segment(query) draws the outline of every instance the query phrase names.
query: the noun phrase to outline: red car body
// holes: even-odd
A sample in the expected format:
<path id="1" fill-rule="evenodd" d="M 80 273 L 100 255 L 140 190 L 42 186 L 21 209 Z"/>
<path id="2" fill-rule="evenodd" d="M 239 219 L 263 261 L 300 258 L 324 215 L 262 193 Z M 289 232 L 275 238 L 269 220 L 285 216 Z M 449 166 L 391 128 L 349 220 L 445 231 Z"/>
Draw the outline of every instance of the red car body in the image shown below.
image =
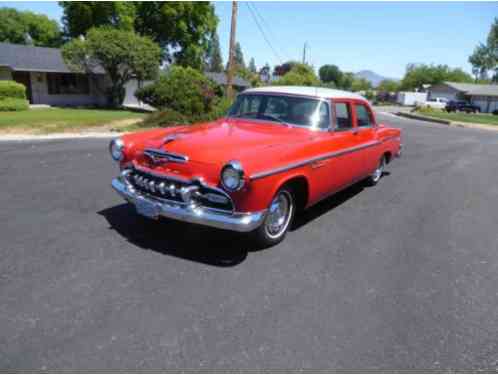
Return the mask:
<path id="1" fill-rule="evenodd" d="M 178 178 L 187 181 L 201 181 L 205 185 L 225 192 L 233 202 L 232 212 L 244 213 L 266 212 L 276 194 L 285 184 L 296 183 L 301 187 L 300 208 L 306 208 L 333 194 L 373 174 L 382 158 L 388 163 L 401 152 L 401 139 L 400 130 L 377 123 L 374 112 L 367 101 L 355 94 L 326 89 L 296 88 L 270 88 L 248 90 L 249 94 L 298 95 L 318 98 L 328 104 L 331 112 L 329 129 L 317 129 L 295 126 L 286 126 L 277 122 L 228 117 L 212 122 L 186 126 L 165 128 L 124 135 L 122 139 L 123 155 L 120 164 L 122 170 L 135 169 L 152 175 Z M 236 160 L 243 168 L 243 187 L 237 191 L 227 191 L 219 179 L 222 169 L 230 160 Z M 342 108 L 347 108 L 352 121 L 352 127 L 338 132 L 336 110 L 338 104 L 343 104 Z M 178 155 L 187 157 L 189 162 L 176 162 L 170 159 L 160 163 L 143 150 L 158 150 L 174 156 Z M 369 126 L 360 127 L 356 106 L 363 106 L 362 111 L 366 109 L 370 118 Z M 240 229 L 228 227 L 224 229 Z"/>

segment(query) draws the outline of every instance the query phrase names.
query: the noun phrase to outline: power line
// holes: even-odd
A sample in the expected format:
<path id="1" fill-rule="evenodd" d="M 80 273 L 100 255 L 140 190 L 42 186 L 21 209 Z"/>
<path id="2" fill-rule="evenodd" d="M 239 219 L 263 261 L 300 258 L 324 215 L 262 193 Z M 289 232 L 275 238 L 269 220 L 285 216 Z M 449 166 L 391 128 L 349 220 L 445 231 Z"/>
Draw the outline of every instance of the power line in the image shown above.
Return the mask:
<path id="1" fill-rule="evenodd" d="M 264 39 L 269 46 L 272 51 L 280 62 L 282 64 L 283 62 L 280 56 L 275 49 L 267 37 L 260 24 L 254 12 L 250 6 L 250 3 L 246 2 L 245 4 L 246 4 L 250 12 L 252 17 L 261 33 Z"/>
<path id="2" fill-rule="evenodd" d="M 262 23 L 266 28 L 271 37 L 272 36 L 273 36 L 273 40 L 276 40 L 275 35 L 270 27 L 257 8 L 255 3 L 251 3 L 251 6 Z M 288 57 L 281 47 L 277 48 L 280 52 L 284 52 L 282 55 L 287 58 Z M 289 60 L 291 59 L 286 59 Z"/>

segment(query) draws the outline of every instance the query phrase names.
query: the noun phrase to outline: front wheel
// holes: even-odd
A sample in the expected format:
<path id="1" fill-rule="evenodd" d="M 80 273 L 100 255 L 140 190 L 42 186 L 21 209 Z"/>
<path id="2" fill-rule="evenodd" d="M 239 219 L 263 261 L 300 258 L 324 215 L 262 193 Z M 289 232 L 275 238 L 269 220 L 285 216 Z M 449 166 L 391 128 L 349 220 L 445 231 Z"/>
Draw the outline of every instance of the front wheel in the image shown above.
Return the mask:
<path id="1" fill-rule="evenodd" d="M 369 176 L 367 180 L 368 184 L 372 186 L 377 184 L 380 180 L 384 172 L 385 168 L 386 160 L 385 156 L 382 156 L 377 167 L 373 173 Z"/>
<path id="2" fill-rule="evenodd" d="M 277 192 L 268 209 L 265 219 L 260 227 L 253 232 L 254 237 L 258 244 L 264 247 L 267 247 L 275 245 L 282 241 L 285 237 L 292 221 L 295 211 L 295 202 L 291 191 L 286 188 L 282 188 Z"/>

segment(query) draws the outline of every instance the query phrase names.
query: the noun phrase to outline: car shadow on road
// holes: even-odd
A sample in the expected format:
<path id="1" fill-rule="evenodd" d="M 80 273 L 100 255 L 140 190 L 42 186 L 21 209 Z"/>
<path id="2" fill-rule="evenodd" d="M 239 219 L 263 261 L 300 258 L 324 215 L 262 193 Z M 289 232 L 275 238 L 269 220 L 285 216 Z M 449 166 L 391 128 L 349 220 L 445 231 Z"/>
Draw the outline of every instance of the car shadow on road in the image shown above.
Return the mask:
<path id="1" fill-rule="evenodd" d="M 156 252 L 218 267 L 229 267 L 238 265 L 246 259 L 248 252 L 260 250 L 251 244 L 247 235 L 165 219 L 155 220 L 145 218 L 137 214 L 132 205 L 125 203 L 102 210 L 98 214 L 102 215 L 110 225 L 110 229 L 116 231 L 130 242 L 143 249 L 148 249 Z"/>
<path id="2" fill-rule="evenodd" d="M 297 230 L 339 206 L 360 193 L 366 188 L 368 188 L 366 181 L 361 181 L 339 192 L 334 194 L 306 210 L 297 214 L 294 219 L 291 229 L 292 231 Z M 385 171 L 383 174 L 383 178 L 389 176 L 390 172 Z"/>
<path id="3" fill-rule="evenodd" d="M 137 214 L 133 206 L 126 203 L 102 210 L 98 214 L 103 216 L 110 225 L 109 229 L 114 230 L 130 242 L 143 249 L 148 249 L 160 253 L 218 267 L 229 267 L 238 265 L 246 259 L 249 252 L 254 252 L 264 249 L 252 242 L 248 234 L 228 231 L 166 219 L 154 220 L 145 218 Z M 307 210 L 296 215 L 291 230 L 297 230 L 349 200 L 365 189 L 365 182 L 360 182 L 346 189 L 331 196 Z M 389 172 L 385 172 L 384 177 L 389 175 Z"/>

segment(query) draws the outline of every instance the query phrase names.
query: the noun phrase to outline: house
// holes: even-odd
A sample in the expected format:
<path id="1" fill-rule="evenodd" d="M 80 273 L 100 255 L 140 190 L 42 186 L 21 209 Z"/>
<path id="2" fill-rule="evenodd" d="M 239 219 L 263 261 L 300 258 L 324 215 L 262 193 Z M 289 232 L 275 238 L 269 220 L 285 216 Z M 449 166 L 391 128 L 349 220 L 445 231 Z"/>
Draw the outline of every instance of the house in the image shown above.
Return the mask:
<path id="1" fill-rule="evenodd" d="M 26 93 L 30 104 L 43 104 L 59 106 L 75 106 L 106 105 L 106 88 L 108 84 L 103 69 L 98 69 L 91 74 L 81 74 L 73 73 L 64 62 L 60 49 L 4 43 L 0 43 L 0 80 L 13 80 L 26 86 Z"/>
<path id="2" fill-rule="evenodd" d="M 482 113 L 490 113 L 498 109 L 498 85 L 494 84 L 474 84 L 466 83 L 444 82 L 444 83 L 433 85 L 429 88 L 428 93 L 429 99 L 438 97 L 441 98 L 445 98 L 449 100 L 465 100 L 480 107 Z"/>
<path id="3" fill-rule="evenodd" d="M 215 72 L 205 72 L 206 77 L 210 78 L 212 80 L 218 84 L 218 85 L 225 86 L 227 85 L 227 77 L 225 73 L 219 72 L 221 73 Z M 233 87 L 235 91 L 240 92 L 246 89 L 251 87 L 251 84 L 246 80 L 238 76 L 234 76 L 233 79 Z"/>
<path id="4" fill-rule="evenodd" d="M 4 43 L 0 43 L 0 80 L 13 80 L 24 85 L 26 89 L 27 98 L 31 104 L 42 104 L 56 106 L 106 106 L 108 99 L 106 92 L 110 85 L 110 82 L 102 68 L 97 68 L 90 74 L 72 72 L 65 63 L 62 57 L 60 49 Z M 142 87 L 152 82 L 151 81 L 139 82 L 132 80 L 125 84 L 125 96 L 123 104 L 125 107 L 151 109 L 139 101 L 134 94 L 137 88 Z"/>

